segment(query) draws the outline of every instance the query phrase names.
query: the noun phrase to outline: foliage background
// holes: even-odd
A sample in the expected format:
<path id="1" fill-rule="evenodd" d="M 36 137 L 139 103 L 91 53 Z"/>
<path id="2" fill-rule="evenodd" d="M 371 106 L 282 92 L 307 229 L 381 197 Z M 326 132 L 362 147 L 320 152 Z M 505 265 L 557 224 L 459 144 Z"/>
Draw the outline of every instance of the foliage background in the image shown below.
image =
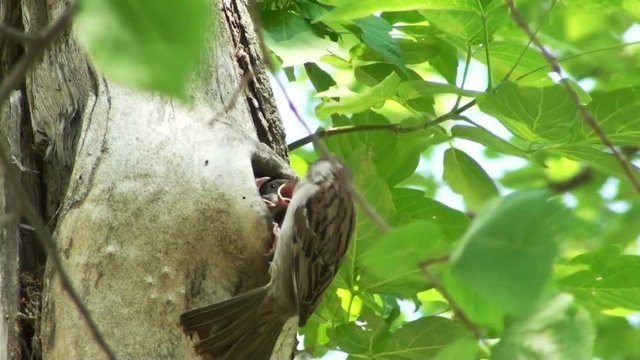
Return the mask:
<path id="1" fill-rule="evenodd" d="M 640 260 L 638 246 L 640 207 L 636 167 L 625 173 L 619 160 L 637 164 L 640 139 L 640 80 L 638 42 L 628 39 L 638 28 L 640 5 L 636 0 L 516 1 L 517 13 L 501 0 L 270 0 L 257 3 L 272 62 L 292 81 L 312 87 L 313 110 L 328 148 L 350 166 L 356 187 L 392 230 L 360 213 L 355 239 L 337 277 L 318 310 L 302 330 L 301 356 L 318 357 L 339 349 L 351 359 L 636 359 L 640 358 Z M 179 96 L 185 65 L 193 64 L 205 19 L 195 15 L 196 21 L 182 31 L 171 31 L 171 41 L 144 28 L 122 27 L 124 40 L 132 31 L 148 44 L 129 58 L 120 54 L 116 70 L 132 85 Z M 122 49 L 122 43 L 102 45 L 104 41 L 86 31 L 93 9 L 82 8 L 76 27 L 93 56 L 99 59 L 108 47 Z M 318 155 L 306 139 L 292 143 L 292 162 L 300 174 Z M 514 20 L 520 16 L 561 67 L 563 76 L 553 73 L 541 50 Z M 606 146 L 580 110 L 583 104 L 621 155 Z M 186 11 L 150 14 L 156 21 L 180 21 L 191 16 Z M 113 15 L 100 10 L 100 18 L 128 22 L 113 2 Z M 471 67 L 484 74 L 486 88 L 468 80 Z M 443 188 L 461 196 L 463 203 L 447 203 Z M 517 164 L 497 173 L 488 166 L 494 162 Z M 181 52 L 166 51 L 177 42 L 188 46 Z M 178 63 L 183 71 L 169 72 Z M 150 58 L 155 66 L 141 66 Z"/>
<path id="2" fill-rule="evenodd" d="M 351 132 L 325 138 L 329 148 L 349 163 L 358 188 L 394 229 L 384 236 L 366 216 L 361 216 L 354 245 L 322 307 L 303 330 L 305 350 L 315 356 L 337 347 L 353 358 L 400 359 L 468 359 L 481 358 L 514 359 L 632 359 L 640 356 L 632 339 L 638 339 L 639 282 L 637 248 L 637 193 L 615 159 L 580 116 L 577 108 L 541 54 L 513 20 L 506 4 L 502 1 L 326 2 L 263 3 L 262 15 L 266 41 L 290 81 L 312 83 L 315 114 L 325 129 L 375 124 L 428 125 L 423 129 L 397 134 L 394 129 Z M 615 145 L 621 147 L 629 162 L 637 159 L 638 132 L 637 83 L 638 56 L 635 42 L 628 41 L 639 15 L 632 2 L 526 1 L 515 6 L 561 66 L 567 79 Z M 472 61 L 476 72 L 483 72 L 487 89 L 467 80 Z M 487 173 L 484 162 L 518 164 L 496 174 L 496 165 Z M 474 106 L 437 125 L 432 120 L 456 112 L 470 101 Z M 443 186 L 462 196 L 464 205 L 433 200 L 451 200 Z M 293 154 L 311 162 L 316 152 L 297 149 Z M 433 259 L 439 264 L 420 269 L 419 263 Z M 468 140 L 483 146 L 468 146 Z M 507 161 L 512 156 L 525 161 Z"/>

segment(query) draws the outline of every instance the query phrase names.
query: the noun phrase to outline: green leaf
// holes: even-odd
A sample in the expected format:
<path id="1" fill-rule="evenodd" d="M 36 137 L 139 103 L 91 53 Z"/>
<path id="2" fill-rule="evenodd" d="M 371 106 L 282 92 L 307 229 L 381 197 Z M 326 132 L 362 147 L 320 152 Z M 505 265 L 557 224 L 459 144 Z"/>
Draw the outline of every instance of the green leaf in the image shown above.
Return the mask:
<path id="1" fill-rule="evenodd" d="M 577 138 L 577 124 L 580 120 L 575 104 L 571 101 L 563 87 L 559 85 L 543 87 L 524 87 L 508 81 L 498 86 L 491 92 L 478 97 L 478 106 L 484 112 L 495 117 L 514 134 L 528 141 L 533 143 L 545 140 L 572 141 Z"/>
<path id="2" fill-rule="evenodd" d="M 433 316 L 421 318 L 417 320 L 403 324 L 401 328 L 391 334 L 384 344 L 380 347 L 379 351 L 374 354 L 373 358 L 380 359 L 414 359 L 418 360 L 431 359 L 439 353 L 462 339 L 468 339 L 469 335 L 463 327 L 454 321 L 445 318 Z"/>
<path id="3" fill-rule="evenodd" d="M 409 65 L 420 64 L 428 62 L 451 84 L 455 84 L 457 73 L 458 60 L 455 48 L 431 34 L 417 36 L 416 39 L 403 38 L 393 39 L 398 45 L 401 51 L 404 62 L 404 64 Z M 360 52 L 356 53 L 358 59 L 362 61 L 371 62 L 387 62 L 389 61 L 369 47 L 363 47 Z M 417 77 L 408 76 L 411 79 L 419 79 L 422 77 Z M 415 72 L 409 71 L 409 75 Z M 427 28 L 421 26 L 418 28 Z M 405 70 L 404 74 L 408 74 Z"/>
<path id="4" fill-rule="evenodd" d="M 506 173 L 500 180 L 501 184 L 507 187 L 515 189 L 537 189 L 546 188 L 548 185 L 548 181 L 543 168 L 540 166 L 528 164 L 528 166 Z"/>
<path id="5" fill-rule="evenodd" d="M 283 60 L 282 66 L 287 67 L 316 61 L 324 55 L 328 55 L 330 51 L 338 49 L 337 44 L 316 34 L 311 24 L 305 19 L 299 15 L 283 10 L 270 11 L 262 12 L 262 24 L 265 30 L 264 39 L 269 48 Z"/>
<path id="6" fill-rule="evenodd" d="M 494 200 L 481 211 L 459 243 L 452 256 L 451 263 L 452 274 L 464 286 L 475 292 L 487 301 L 498 305 L 506 314 L 523 314 L 532 309 L 549 284 L 553 262 L 557 249 L 556 239 L 560 225 L 566 222 L 568 213 L 559 203 L 547 200 L 547 194 L 539 191 L 515 192 L 507 197 Z"/>
<path id="7" fill-rule="evenodd" d="M 425 18 L 416 11 L 414 9 L 413 11 L 391 12 L 386 12 L 381 14 L 381 17 L 385 18 L 389 23 L 394 24 L 399 23 L 410 24 L 421 23 L 425 21 Z"/>
<path id="8" fill-rule="evenodd" d="M 320 18 L 319 20 L 326 21 L 345 21 L 360 18 L 382 11 L 406 11 L 422 9 L 441 10 L 450 10 L 467 9 L 475 4 L 475 0 L 418 0 L 414 1 L 392 0 L 379 1 L 377 0 L 362 0 L 358 1 L 344 0 L 332 2 L 336 7 L 333 11 Z"/>
<path id="9" fill-rule="evenodd" d="M 435 128 L 428 128 L 423 130 L 402 134 L 397 134 L 389 132 L 375 134 L 371 136 L 371 148 L 375 151 L 374 155 L 374 159 L 379 172 L 385 179 L 390 187 L 394 186 L 414 173 L 419 163 L 421 154 L 432 144 L 438 141 L 438 135 Z"/>
<path id="10" fill-rule="evenodd" d="M 358 32 L 363 42 L 382 57 L 386 61 L 394 65 L 403 72 L 407 72 L 401 51 L 398 45 L 392 38 L 390 34 L 393 28 L 387 21 L 379 17 L 372 16 L 371 16 L 354 21 L 355 26 L 361 31 Z"/>
<path id="11" fill-rule="evenodd" d="M 604 359 L 640 359 L 640 347 L 637 346 L 640 342 L 640 329 L 631 325 L 629 321 L 625 318 L 613 317 L 601 317 L 597 323 L 597 337 L 594 352 L 595 358 Z"/>
<path id="12" fill-rule="evenodd" d="M 465 139 L 479 143 L 491 149 L 508 155 L 517 156 L 523 158 L 528 159 L 529 155 L 523 150 L 500 138 L 499 137 L 483 128 L 470 126 L 454 125 L 450 131 L 452 136 L 459 138 Z"/>
<path id="13" fill-rule="evenodd" d="M 398 87 L 398 96 L 403 99 L 412 99 L 427 95 L 428 96 L 432 96 L 438 94 L 455 94 L 467 97 L 475 97 L 480 95 L 483 93 L 474 91 L 461 89 L 454 85 L 418 80 L 412 80 L 410 81 L 403 81 Z"/>
<path id="14" fill-rule="evenodd" d="M 490 199 L 498 195 L 497 189 L 493 181 L 475 160 L 462 151 L 454 148 L 450 148 L 445 151 L 444 158 L 444 179 L 455 192 L 463 196 L 468 207 L 473 210 L 476 210 Z"/>
<path id="15" fill-rule="evenodd" d="M 593 94 L 593 100 L 588 107 L 591 112 L 597 120 L 599 125 L 613 143 L 622 146 L 637 146 L 640 142 L 640 87 L 619 89 L 608 93 L 597 93 Z M 592 140 L 597 143 L 601 143 L 600 138 L 596 134 L 594 129 L 584 122 L 582 122 L 582 126 L 583 132 L 587 138 Z"/>
<path id="16" fill-rule="evenodd" d="M 381 238 L 366 251 L 359 254 L 357 261 L 362 265 L 361 286 L 363 291 L 372 292 L 384 292 L 379 289 L 383 285 L 385 292 L 392 292 L 394 283 L 400 283 L 403 291 L 407 281 L 414 282 L 417 274 L 418 283 L 414 293 L 423 290 L 426 286 L 426 281 L 420 270 L 419 263 L 430 258 L 446 255 L 451 251 L 451 246 L 446 242 L 440 229 L 434 222 L 417 221 L 406 225 L 397 227 Z"/>
<path id="17" fill-rule="evenodd" d="M 608 175 L 612 175 L 621 178 L 627 178 L 626 174 L 623 170 L 619 162 L 612 154 L 605 152 L 586 143 L 573 143 L 575 144 L 560 145 L 556 145 L 544 148 L 544 152 L 560 155 L 564 156 L 572 160 L 586 163 L 598 170 Z"/>
<path id="18" fill-rule="evenodd" d="M 612 247 L 606 247 L 598 251 L 586 253 L 578 256 L 571 260 L 570 264 L 578 265 L 582 264 L 587 265 L 589 269 L 574 273 L 558 281 L 559 287 L 571 293 L 583 304 L 592 309 L 601 310 L 619 308 L 640 311 L 640 256 L 626 255 L 621 255 L 619 249 Z"/>
<path id="19" fill-rule="evenodd" d="M 359 94 L 352 96 L 342 98 L 340 102 L 328 102 L 320 104 L 316 109 L 316 113 L 319 118 L 324 118 L 334 114 L 351 114 L 363 112 L 373 107 L 379 107 L 383 105 L 385 101 L 391 99 L 396 93 L 397 87 L 401 80 L 396 73 L 392 73 L 379 84 L 363 91 Z"/>
<path id="20" fill-rule="evenodd" d="M 485 38 L 485 30 L 489 39 L 501 27 L 507 18 L 507 7 L 500 1 L 485 2 L 484 6 L 480 1 L 467 0 L 449 1 L 456 6 L 449 6 L 445 9 L 439 8 L 418 11 L 434 26 L 454 38 L 462 40 L 467 44 L 472 45 L 486 43 Z"/>
<path id="21" fill-rule="evenodd" d="M 521 318 L 514 318 L 507 322 L 502 339 L 493 350 L 491 360 L 520 360 L 559 359 L 591 360 L 595 335 L 595 329 L 587 311 L 576 304 L 571 296 L 566 294 L 559 294 L 543 304 L 531 315 Z"/>
<path id="22" fill-rule="evenodd" d="M 371 159 L 377 168 L 377 173 L 386 180 L 390 188 L 413 174 L 417 167 L 422 153 L 432 144 L 439 141 L 438 127 L 431 127 L 422 130 L 401 134 L 390 131 L 358 132 L 342 136 L 343 144 L 350 147 L 342 153 L 347 157 L 354 147 L 360 148 L 372 155 Z M 383 116 L 372 111 L 368 111 L 351 116 L 350 121 L 342 118 L 334 122 L 334 126 L 348 126 L 390 125 L 390 121 Z M 404 121 L 401 125 L 405 125 Z"/>
<path id="23" fill-rule="evenodd" d="M 476 359 L 476 354 L 478 346 L 477 343 L 470 339 L 461 339 L 444 349 L 439 353 L 437 355 L 433 360 L 472 360 Z"/>
<path id="24" fill-rule="evenodd" d="M 511 71 L 510 79 L 517 82 L 522 85 L 549 86 L 553 84 L 547 73 L 548 65 L 545 59 L 536 48 L 530 46 L 525 48 L 526 44 L 520 41 L 507 40 L 501 41 L 492 41 L 490 49 L 490 57 L 492 74 L 494 79 L 501 80 Z M 486 64 L 486 51 L 476 51 L 473 56 L 480 61 Z"/>
<path id="25" fill-rule="evenodd" d="M 498 330 L 502 329 L 504 316 L 504 311 L 499 305 L 483 296 L 466 286 L 464 282 L 460 281 L 452 275 L 450 267 L 443 269 L 441 275 L 441 279 L 444 287 L 449 295 L 454 301 L 457 306 L 461 309 L 467 318 L 475 324 L 484 326 L 493 329 Z"/>
<path id="26" fill-rule="evenodd" d="M 470 222 L 469 218 L 462 212 L 449 207 L 433 199 L 426 197 L 422 191 L 408 188 L 394 188 L 392 191 L 396 212 L 392 220 L 392 225 L 403 225 L 414 221 L 421 220 L 429 221 L 437 224 L 444 236 L 447 242 L 452 243 L 458 240 L 466 230 Z"/>
<path id="27" fill-rule="evenodd" d="M 314 63 L 305 63 L 304 67 L 307 74 L 316 91 L 320 92 L 328 90 L 331 87 L 336 85 L 336 83 L 331 76 Z"/>
<path id="28" fill-rule="evenodd" d="M 374 63 L 372 64 L 357 66 L 354 70 L 354 76 L 357 81 L 370 86 L 374 86 L 378 84 L 382 81 L 387 77 L 395 72 L 398 72 L 397 68 L 393 65 L 385 63 Z"/>
<path id="29" fill-rule="evenodd" d="M 362 326 L 352 322 L 345 324 L 339 325 L 330 333 L 331 341 L 340 347 L 340 350 L 348 352 L 350 354 L 368 354 L 372 352 L 374 348 L 379 345 L 380 338 L 386 336 L 389 329 L 388 325 L 383 322 L 381 318 L 369 317 L 366 322 L 361 320 Z"/>
<path id="30" fill-rule="evenodd" d="M 94 0 L 82 2 L 74 21 L 74 32 L 89 54 L 94 64 L 112 80 L 136 88 L 154 91 L 171 96 L 184 97 L 186 93 L 186 84 L 197 70 L 204 53 L 206 35 L 212 30 L 211 21 L 214 14 L 208 0 L 196 0 L 186 3 L 167 0 L 156 0 L 151 7 L 140 1 L 116 0 Z"/>

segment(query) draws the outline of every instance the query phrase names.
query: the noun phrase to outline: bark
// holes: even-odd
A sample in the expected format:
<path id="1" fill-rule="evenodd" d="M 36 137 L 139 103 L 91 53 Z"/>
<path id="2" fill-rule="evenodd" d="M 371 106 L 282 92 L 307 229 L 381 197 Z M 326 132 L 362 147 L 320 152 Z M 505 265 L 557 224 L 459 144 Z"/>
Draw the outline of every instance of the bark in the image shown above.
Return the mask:
<path id="1" fill-rule="evenodd" d="M 208 52 L 206 64 L 191 85 L 191 106 L 121 87 L 94 70 L 69 32 L 56 41 L 40 62 L 28 73 L 23 89 L 15 95 L 11 107 L 3 106 L 2 124 L 20 124 L 22 130 L 1 129 L 17 138 L 11 151 L 38 170 L 38 178 L 22 182 L 38 200 L 44 218 L 50 222 L 66 270 L 104 338 L 120 359 L 170 359 L 195 357 L 191 342 L 177 326 L 178 315 L 186 309 L 215 302 L 266 282 L 268 264 L 264 254 L 270 245 L 271 226 L 254 184 L 254 175 L 276 176 L 290 170 L 271 158 L 257 140 L 268 142 L 282 157 L 286 156 L 283 131 L 263 69 L 246 4 L 229 0 L 216 1 L 220 29 Z M 49 264 L 44 275 L 41 346 L 44 359 L 105 358 L 61 284 L 55 270 Z M 25 30 L 41 29 L 62 11 L 64 0 L 23 0 L 19 10 Z M 15 288 L 17 265 L 10 260 L 17 257 L 17 226 L 3 228 L 3 242 L 14 244 L 0 249 L 5 251 L 0 296 L 16 299 Z M 273 358 L 281 360 L 290 356 L 295 325 L 291 324 Z M 20 253 L 20 263 L 38 269 L 40 249 L 30 241 L 30 251 Z M 234 95 L 244 73 L 255 75 L 241 96 Z M 0 341 L 12 335 L 12 320 L 0 325 Z M 4 303 L 3 314 L 14 320 L 15 305 Z M 30 148 L 37 150 L 33 160 L 21 153 Z M 0 196 L 0 206 L 10 209 L 10 200 Z M 219 111 L 226 107 L 228 111 L 219 116 Z"/>

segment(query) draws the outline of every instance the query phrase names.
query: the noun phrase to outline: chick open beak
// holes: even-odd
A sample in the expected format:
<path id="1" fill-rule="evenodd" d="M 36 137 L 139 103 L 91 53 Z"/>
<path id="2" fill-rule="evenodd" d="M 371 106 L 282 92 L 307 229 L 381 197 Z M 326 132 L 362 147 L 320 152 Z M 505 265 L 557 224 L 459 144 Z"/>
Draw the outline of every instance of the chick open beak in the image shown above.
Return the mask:
<path id="1" fill-rule="evenodd" d="M 277 190 L 278 200 L 278 206 L 282 206 L 287 207 L 291 201 L 293 194 L 295 188 L 297 184 L 297 180 L 292 180 L 282 184 Z"/>

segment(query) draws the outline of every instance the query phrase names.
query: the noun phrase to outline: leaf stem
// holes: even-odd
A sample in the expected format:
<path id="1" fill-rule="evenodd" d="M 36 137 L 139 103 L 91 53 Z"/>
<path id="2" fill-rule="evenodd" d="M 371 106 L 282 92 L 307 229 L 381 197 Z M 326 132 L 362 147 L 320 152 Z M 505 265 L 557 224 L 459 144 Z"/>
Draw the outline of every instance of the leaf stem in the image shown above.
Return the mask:
<path id="1" fill-rule="evenodd" d="M 487 76 L 487 90 L 491 90 L 493 87 L 492 75 L 491 66 L 490 56 L 489 37 L 487 27 L 487 20 L 485 11 L 480 0 L 476 0 L 477 6 L 480 11 L 482 19 L 483 30 L 484 42 L 484 47 L 486 56 Z"/>

